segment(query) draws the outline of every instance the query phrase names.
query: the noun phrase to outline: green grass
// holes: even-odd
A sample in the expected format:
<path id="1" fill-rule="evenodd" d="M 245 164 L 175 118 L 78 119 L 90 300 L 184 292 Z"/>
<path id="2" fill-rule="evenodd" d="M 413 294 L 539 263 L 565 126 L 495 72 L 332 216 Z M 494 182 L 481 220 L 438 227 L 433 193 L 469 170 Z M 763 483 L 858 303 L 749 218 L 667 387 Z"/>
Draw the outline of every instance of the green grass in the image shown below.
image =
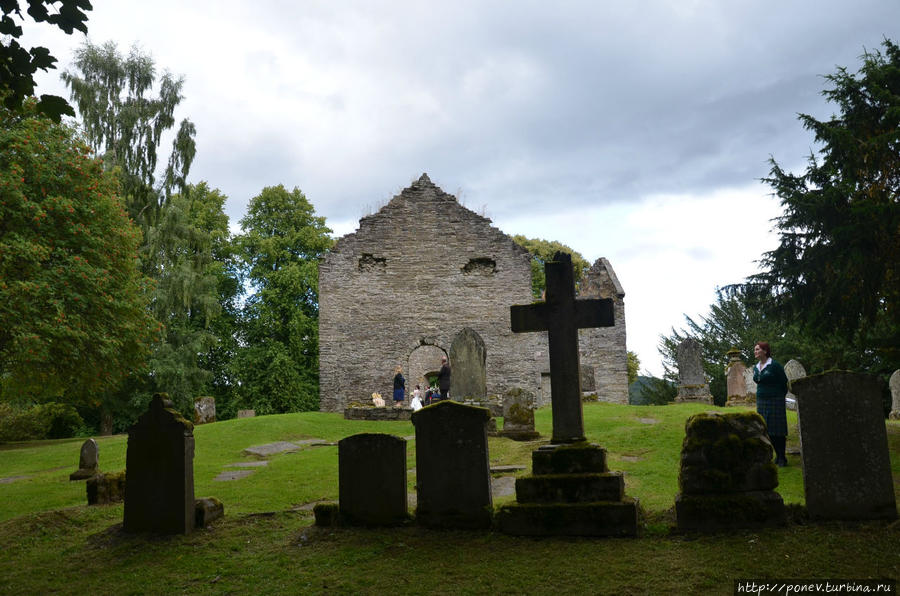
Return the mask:
<path id="1" fill-rule="evenodd" d="M 86 507 L 84 482 L 68 482 L 68 474 L 76 468 L 81 439 L 0 446 L 0 477 L 29 476 L 0 488 L 0 593 L 307 593 L 501 593 L 730 593 L 735 578 L 900 578 L 900 525 L 893 523 L 793 525 L 782 529 L 733 532 L 715 536 L 681 536 L 670 532 L 684 422 L 689 415 L 712 407 L 688 404 L 649 407 L 585 404 L 585 434 L 608 450 L 610 469 L 625 471 L 627 495 L 640 499 L 648 523 L 641 539 L 521 539 L 492 532 L 435 532 L 414 527 L 394 529 L 323 529 L 312 526 L 312 512 L 297 509 L 297 505 L 337 497 L 337 446 L 314 447 L 270 457 L 270 465 L 239 481 L 213 482 L 227 464 L 253 460 L 241 453 L 244 448 L 274 441 L 319 438 L 332 441 L 360 432 L 384 432 L 406 437 L 415 434 L 411 423 L 347 421 L 335 414 L 304 413 L 227 421 L 195 428 L 195 495 L 217 497 L 225 503 L 226 517 L 191 535 L 162 538 L 121 534 L 122 506 Z M 489 448 L 491 463 L 529 465 L 533 445 L 492 437 Z M 791 466 L 781 469 L 779 491 L 788 503 L 804 502 L 799 458 L 790 456 Z M 99 437 L 101 469 L 115 471 L 124 468 L 126 437 Z M 900 422 L 887 422 L 895 485 L 900 490 Z M 543 436 L 550 436 L 550 410 L 538 410 L 535 423 Z M 797 440 L 795 415 L 789 412 L 790 443 Z M 408 444 L 408 467 L 415 466 L 415 440 Z"/>

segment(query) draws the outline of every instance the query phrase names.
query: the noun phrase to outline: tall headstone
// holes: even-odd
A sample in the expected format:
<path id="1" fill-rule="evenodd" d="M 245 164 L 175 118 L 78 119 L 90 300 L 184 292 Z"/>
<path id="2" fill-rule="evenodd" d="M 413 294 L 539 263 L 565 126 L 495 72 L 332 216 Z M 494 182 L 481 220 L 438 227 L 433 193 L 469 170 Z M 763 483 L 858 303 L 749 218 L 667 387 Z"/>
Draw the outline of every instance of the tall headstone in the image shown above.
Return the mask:
<path id="1" fill-rule="evenodd" d="M 807 510 L 812 518 L 853 520 L 874 519 L 895 519 L 897 514 L 882 400 L 882 381 L 876 377 L 852 372 L 830 372 L 795 380 L 792 387 L 797 396 L 800 437 L 802 446 L 803 478 Z"/>
<path id="2" fill-rule="evenodd" d="M 891 411 L 889 416 L 891 420 L 896 420 L 900 419 L 900 368 L 891 375 L 889 382 L 889 385 L 892 397 L 892 404 Z"/>
<path id="3" fill-rule="evenodd" d="M 747 368 L 742 359 L 740 350 L 733 348 L 726 353 L 729 361 L 726 367 L 726 377 L 727 397 L 726 406 L 743 406 L 755 404 L 755 391 L 751 393 L 748 389 L 746 384 Z"/>
<path id="4" fill-rule="evenodd" d="M 514 333 L 548 331 L 548 348 L 550 363 L 551 400 L 553 425 L 553 443 L 585 441 L 581 397 L 578 328 L 606 327 L 614 325 L 614 308 L 612 299 L 575 299 L 574 282 L 571 255 L 558 251 L 552 261 L 545 262 L 546 302 L 529 305 L 518 305 L 510 307 L 511 328 Z"/>
<path id="5" fill-rule="evenodd" d="M 194 424 L 203 424 L 216 422 L 216 409 L 215 398 L 211 396 L 203 396 L 195 399 L 194 406 Z"/>
<path id="6" fill-rule="evenodd" d="M 148 409 L 129 430 L 126 460 L 127 477 L 123 527 L 126 532 L 150 532 L 162 534 L 186 534 L 191 532 L 194 526 L 194 487 L 193 468 L 194 448 L 193 425 L 177 412 L 166 394 L 154 394 Z"/>
<path id="7" fill-rule="evenodd" d="M 79 464 L 79 469 L 69 475 L 70 481 L 87 479 L 95 475 L 99 472 L 99 467 L 98 463 L 99 457 L 99 449 L 98 445 L 94 439 L 88 439 L 83 444 L 80 451 Z"/>
<path id="8" fill-rule="evenodd" d="M 492 521 L 492 498 L 486 424 L 491 416 L 487 409 L 464 405 L 453 401 L 443 401 L 413 413 L 411 418 L 415 427 L 417 492 L 416 522 L 431 527 L 460 528 L 489 528 Z"/>
<path id="9" fill-rule="evenodd" d="M 754 412 L 724 414 L 705 413 L 693 415 L 686 421 L 679 477 L 680 492 L 675 499 L 677 525 L 680 530 L 714 531 L 723 529 L 748 528 L 785 524 L 786 517 L 783 499 L 774 489 L 778 486 L 777 468 L 772 461 L 773 450 L 762 417 Z"/>
<path id="10" fill-rule="evenodd" d="M 450 350 L 450 360 L 452 367 L 450 394 L 454 400 L 459 401 L 466 399 L 482 399 L 486 397 L 486 350 L 484 341 L 478 333 L 469 328 L 464 328 L 453 339 Z"/>
<path id="11" fill-rule="evenodd" d="M 584 435 L 580 384 L 578 328 L 612 326 L 614 317 L 612 299 L 575 299 L 572 263 L 569 255 L 559 252 L 545 265 L 547 302 L 531 305 L 510 307 L 511 327 L 514 332 L 548 330 L 553 422 L 553 444 L 543 446 L 532 453 L 533 475 L 516 479 L 516 504 L 501 506 L 496 519 L 499 528 L 509 534 L 526 535 L 635 536 L 637 531 L 637 501 L 624 496 L 624 480 L 621 473 L 610 473 L 606 466 L 606 452 L 600 446 L 586 443 Z"/>
<path id="12" fill-rule="evenodd" d="M 537 439 L 540 435 L 535 429 L 534 412 L 535 397 L 532 393 L 520 388 L 511 388 L 503 395 L 503 428 L 500 434 L 511 439 L 525 441 Z"/>
<path id="13" fill-rule="evenodd" d="M 406 441 L 402 438 L 385 434 L 363 433 L 341 439 L 338 444 L 339 470 L 339 505 L 342 521 L 349 524 L 370 525 L 392 525 L 404 522 L 407 518 L 407 502 Z"/>
<path id="14" fill-rule="evenodd" d="M 685 338 L 677 347 L 676 357 L 679 374 L 679 384 L 677 390 L 676 402 L 694 402 L 713 403 L 713 399 L 710 393 L 705 373 L 703 369 L 701 355 L 701 346 L 695 338 Z"/>
<path id="15" fill-rule="evenodd" d="M 793 382 L 807 376 L 807 372 L 801 363 L 794 359 L 790 359 L 784 366 L 785 374 L 791 387 Z M 787 409 L 796 409 L 796 395 L 789 390 L 785 397 Z"/>
<path id="16" fill-rule="evenodd" d="M 751 404 L 755 405 L 757 385 L 753 379 L 754 373 L 754 366 L 750 366 L 744 370 L 744 379 L 745 385 L 747 389 L 748 395 L 752 395 L 753 397 Z"/>

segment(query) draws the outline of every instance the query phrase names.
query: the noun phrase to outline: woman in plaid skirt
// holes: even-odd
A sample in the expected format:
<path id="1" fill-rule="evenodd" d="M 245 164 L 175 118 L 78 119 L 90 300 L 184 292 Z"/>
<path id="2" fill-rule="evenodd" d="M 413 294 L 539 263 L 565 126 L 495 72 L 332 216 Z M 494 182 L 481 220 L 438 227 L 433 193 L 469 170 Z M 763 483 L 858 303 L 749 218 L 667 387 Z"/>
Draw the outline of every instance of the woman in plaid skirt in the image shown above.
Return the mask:
<path id="1" fill-rule="evenodd" d="M 753 378 L 757 385 L 756 401 L 757 405 L 757 411 L 765 420 L 770 439 L 776 454 L 775 462 L 780 468 L 787 465 L 785 449 L 787 432 L 785 397 L 788 390 L 787 385 L 788 381 L 782 365 L 771 358 L 771 350 L 768 342 L 756 342 L 754 349 L 754 355 L 758 361 L 754 368 L 754 374 Z"/>

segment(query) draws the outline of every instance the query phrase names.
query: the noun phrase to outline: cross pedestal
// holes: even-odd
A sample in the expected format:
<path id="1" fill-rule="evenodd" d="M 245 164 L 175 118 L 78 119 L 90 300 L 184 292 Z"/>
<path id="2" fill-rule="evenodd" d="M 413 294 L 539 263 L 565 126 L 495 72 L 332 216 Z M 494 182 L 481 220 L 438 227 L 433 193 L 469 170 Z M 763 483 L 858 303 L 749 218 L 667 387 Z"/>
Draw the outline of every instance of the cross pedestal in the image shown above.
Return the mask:
<path id="1" fill-rule="evenodd" d="M 545 263 L 546 290 L 546 302 L 529 305 L 518 305 L 510 307 L 511 329 L 515 333 L 526 332 L 547 331 L 551 379 L 551 392 L 553 431 L 552 443 L 570 443 L 584 440 L 578 337 L 578 329 L 610 326 L 614 326 L 614 307 L 612 299 L 586 299 L 576 300 L 571 255 L 559 251 L 551 261 Z"/>

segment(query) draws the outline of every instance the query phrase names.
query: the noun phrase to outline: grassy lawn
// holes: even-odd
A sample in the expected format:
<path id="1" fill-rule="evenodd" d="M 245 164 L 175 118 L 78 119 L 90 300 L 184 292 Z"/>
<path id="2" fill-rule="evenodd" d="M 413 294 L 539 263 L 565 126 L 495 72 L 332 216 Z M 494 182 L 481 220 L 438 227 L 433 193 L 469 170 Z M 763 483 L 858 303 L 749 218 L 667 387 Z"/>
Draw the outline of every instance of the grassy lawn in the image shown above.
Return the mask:
<path id="1" fill-rule="evenodd" d="M 76 468 L 82 439 L 0 446 L 0 479 L 23 477 L 0 485 L 0 593 L 328 593 L 683 593 L 731 593 L 736 578 L 900 578 L 900 526 L 895 522 L 809 524 L 771 530 L 734 532 L 715 536 L 683 536 L 670 532 L 684 422 L 689 415 L 712 408 L 688 403 L 650 408 L 586 403 L 584 411 L 587 437 L 608 449 L 610 469 L 625 471 L 627 494 L 641 500 L 647 527 L 639 539 L 525 539 L 489 532 L 433 532 L 414 527 L 380 530 L 315 528 L 304 504 L 337 497 L 337 446 L 310 447 L 269 457 L 270 463 L 245 478 L 227 482 L 213 481 L 230 464 L 255 460 L 241 451 L 257 444 L 314 438 L 332 441 L 360 432 L 384 432 L 407 438 L 415 433 L 410 422 L 346 421 L 338 414 L 302 413 L 227 421 L 195 428 L 195 495 L 217 497 L 225 503 L 226 517 L 191 535 L 161 538 L 121 534 L 122 505 L 86 507 L 84 482 L 68 482 L 68 474 Z M 530 465 L 530 453 L 538 444 L 490 438 L 491 463 Z M 798 456 L 789 456 L 791 466 L 781 469 L 779 491 L 787 503 L 803 504 L 803 488 Z M 126 436 L 99 438 L 101 468 L 109 472 L 124 469 Z M 887 422 L 895 485 L 900 493 L 900 422 Z M 537 411 L 537 427 L 543 436 L 550 437 L 550 409 Z M 789 412 L 789 448 L 797 439 L 795 414 Z M 408 444 L 408 467 L 415 467 L 415 440 Z"/>

